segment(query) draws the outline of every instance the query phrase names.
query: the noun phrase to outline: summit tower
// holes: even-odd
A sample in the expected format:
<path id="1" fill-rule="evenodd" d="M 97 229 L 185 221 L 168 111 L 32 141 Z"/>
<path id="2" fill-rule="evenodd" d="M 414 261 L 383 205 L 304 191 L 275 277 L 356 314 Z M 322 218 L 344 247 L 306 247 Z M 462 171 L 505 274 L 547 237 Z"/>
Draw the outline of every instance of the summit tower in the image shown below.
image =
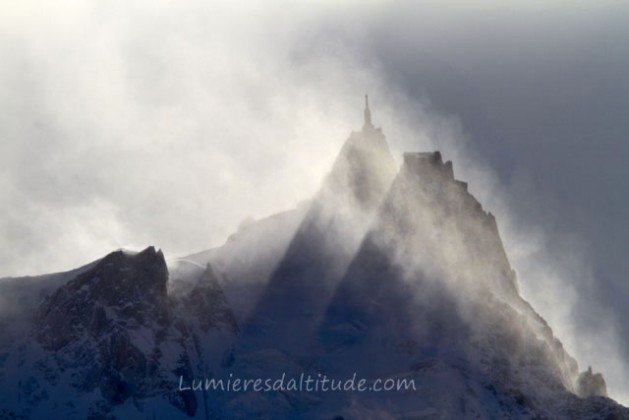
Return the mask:
<path id="1" fill-rule="evenodd" d="M 375 126 L 373 124 L 371 120 L 371 112 L 369 107 L 368 96 L 369 95 L 365 95 L 365 101 L 364 120 L 363 131 L 371 131 L 375 130 Z"/>

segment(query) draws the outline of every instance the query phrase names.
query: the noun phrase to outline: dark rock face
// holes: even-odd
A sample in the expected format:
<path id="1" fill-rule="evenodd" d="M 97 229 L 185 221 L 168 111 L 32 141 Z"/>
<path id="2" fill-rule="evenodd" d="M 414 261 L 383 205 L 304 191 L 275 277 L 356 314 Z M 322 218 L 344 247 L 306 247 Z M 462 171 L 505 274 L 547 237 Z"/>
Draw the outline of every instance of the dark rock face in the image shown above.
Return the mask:
<path id="1" fill-rule="evenodd" d="M 75 385 L 80 391 L 88 392 L 97 388 L 106 402 L 112 405 L 122 404 L 131 397 L 141 398 L 155 393 L 161 383 L 174 382 L 174 377 L 160 366 L 160 345 L 167 341 L 171 313 L 167 291 L 168 272 L 162 252 L 150 247 L 133 256 L 120 251 L 108 255 L 97 266 L 68 283 L 47 299 L 40 307 L 36 317 L 36 338 L 43 348 L 54 352 L 56 360 L 61 370 L 75 369 L 81 372 Z M 182 346 L 179 351 L 186 352 Z"/>
<path id="2" fill-rule="evenodd" d="M 165 326 L 168 321 L 168 298 L 166 290 L 168 279 L 168 271 L 162 253 L 151 247 L 136 255 L 127 255 L 121 250 L 108 255 L 94 268 L 78 277 L 59 289 L 40 306 L 36 316 L 37 338 L 44 349 L 57 351 L 76 339 L 86 332 L 92 337 L 99 337 L 123 324 L 127 327 L 149 326 L 153 324 Z"/>
<path id="3" fill-rule="evenodd" d="M 180 310 L 184 315 L 185 319 L 194 320 L 197 322 L 201 330 L 207 333 L 210 329 L 220 327 L 235 334 L 239 333 L 239 326 L 233 313 L 218 282 L 217 275 L 211 266 L 207 265 L 206 269 L 200 275 L 188 293 L 181 297 L 178 302 Z"/>
<path id="4" fill-rule="evenodd" d="M 70 372 L 70 384 L 79 395 L 91 393 L 96 390 L 103 399 L 90 404 L 90 413 L 96 416 L 105 416 L 117 405 L 149 398 L 163 398 L 186 416 L 194 416 L 198 408 L 198 399 L 191 390 L 178 390 L 180 377 L 188 380 L 195 376 L 195 369 L 204 364 L 204 352 L 212 349 L 200 349 L 198 344 L 215 331 L 234 336 L 239 328 L 211 267 L 205 269 L 189 291 L 178 296 L 168 296 L 168 270 L 162 253 L 150 247 L 139 253 L 133 254 L 117 251 L 103 258 L 96 266 L 73 279 L 50 296 L 40 305 L 35 316 L 33 336 L 43 349 L 50 352 L 52 359 L 38 362 L 39 368 L 48 372 L 51 383 L 63 382 L 63 378 Z"/>

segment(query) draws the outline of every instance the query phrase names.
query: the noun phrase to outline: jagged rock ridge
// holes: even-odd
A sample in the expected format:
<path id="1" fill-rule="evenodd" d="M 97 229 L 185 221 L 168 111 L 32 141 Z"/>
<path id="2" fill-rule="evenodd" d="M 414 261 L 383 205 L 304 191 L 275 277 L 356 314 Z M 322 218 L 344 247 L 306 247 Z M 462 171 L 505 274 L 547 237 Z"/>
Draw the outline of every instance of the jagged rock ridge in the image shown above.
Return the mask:
<path id="1" fill-rule="evenodd" d="M 238 326 L 211 267 L 206 268 L 184 293 L 168 294 L 168 269 L 162 253 L 150 247 L 137 254 L 119 251 L 110 254 L 44 299 L 35 313 L 28 342 L 9 351 L 2 367 L 3 374 L 18 381 L 17 400 L 27 401 L 17 413 L 35 418 L 51 413 L 79 418 L 107 416 L 126 406 L 135 407 L 132 411 L 144 411 L 157 401 L 165 401 L 171 408 L 163 411 L 195 416 L 200 402 L 194 392 L 177 390 L 180 377 L 191 378 L 200 370 L 209 369 L 216 361 L 204 354 L 215 352 L 214 359 L 221 359 L 230 345 L 229 338 L 237 334 Z M 7 388 L 11 385 L 2 380 L 5 407 L 12 398 Z M 208 347 L 200 350 L 199 342 Z"/>

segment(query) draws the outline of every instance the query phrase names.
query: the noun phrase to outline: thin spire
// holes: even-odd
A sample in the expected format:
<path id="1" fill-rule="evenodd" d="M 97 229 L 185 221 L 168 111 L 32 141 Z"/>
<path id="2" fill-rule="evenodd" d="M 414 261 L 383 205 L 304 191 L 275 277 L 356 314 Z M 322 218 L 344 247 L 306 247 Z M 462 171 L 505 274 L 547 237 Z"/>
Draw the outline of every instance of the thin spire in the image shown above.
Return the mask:
<path id="1" fill-rule="evenodd" d="M 364 129 L 369 128 L 374 128 L 374 127 L 371 120 L 371 112 L 369 107 L 368 96 L 369 95 L 365 94 L 365 100 L 364 121 Z"/>

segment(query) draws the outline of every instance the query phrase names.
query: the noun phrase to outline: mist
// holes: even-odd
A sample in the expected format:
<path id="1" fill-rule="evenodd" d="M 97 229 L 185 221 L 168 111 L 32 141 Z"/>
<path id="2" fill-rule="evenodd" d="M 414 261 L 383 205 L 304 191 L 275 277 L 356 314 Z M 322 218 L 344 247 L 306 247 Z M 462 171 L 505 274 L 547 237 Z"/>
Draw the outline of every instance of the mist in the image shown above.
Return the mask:
<path id="1" fill-rule="evenodd" d="M 93 259 L 114 248 L 157 244 L 170 255 L 183 254 L 221 244 L 246 216 L 257 218 L 295 205 L 315 192 L 350 127 L 347 123 L 360 117 L 359 93 L 372 83 L 367 72 L 338 50 L 305 60 L 292 56 L 301 36 L 294 28 L 312 18 L 307 10 L 294 9 L 291 20 L 275 24 L 274 13 L 280 5 L 240 15 L 237 5 L 213 4 L 211 8 L 198 3 L 183 7 L 165 2 L 151 6 L 151 15 L 138 5 L 119 4 L 74 6 L 71 15 L 61 8 L 41 15 L 34 4 L 4 15 L 3 55 L 10 64 L 2 69 L 3 105 L 2 130 L 3 202 L 11 204 L 2 219 L 6 252 L 2 258 L 3 275 L 32 274 L 70 268 Z"/>
<path id="2" fill-rule="evenodd" d="M 118 248 L 139 249 L 151 244 L 161 248 L 169 258 L 221 245 L 246 217 L 257 219 L 296 206 L 316 193 L 346 137 L 362 122 L 362 94 L 370 93 L 375 125 L 382 126 L 396 159 L 405 151 L 438 149 L 454 163 L 455 177 L 470 183 L 470 190 L 495 216 L 522 291 L 585 370 L 588 364 L 604 373 L 611 397 L 629 404 L 629 383 L 626 376 L 628 331 L 621 326 L 628 268 L 621 256 L 629 238 L 623 216 L 627 212 L 625 146 L 619 146 L 627 131 L 619 116 L 629 97 L 625 75 L 629 66 L 616 41 L 627 36 L 620 16 L 626 16 L 626 5 L 612 1 L 572 8 L 561 2 L 516 2 L 499 6 L 488 1 L 472 6 L 432 2 L 418 6 L 406 1 L 336 2 L 132 2 L 89 2 L 65 1 L 54 7 L 29 1 L 3 5 L 0 17 L 0 128 L 1 276 L 31 275 L 75 268 Z"/>

